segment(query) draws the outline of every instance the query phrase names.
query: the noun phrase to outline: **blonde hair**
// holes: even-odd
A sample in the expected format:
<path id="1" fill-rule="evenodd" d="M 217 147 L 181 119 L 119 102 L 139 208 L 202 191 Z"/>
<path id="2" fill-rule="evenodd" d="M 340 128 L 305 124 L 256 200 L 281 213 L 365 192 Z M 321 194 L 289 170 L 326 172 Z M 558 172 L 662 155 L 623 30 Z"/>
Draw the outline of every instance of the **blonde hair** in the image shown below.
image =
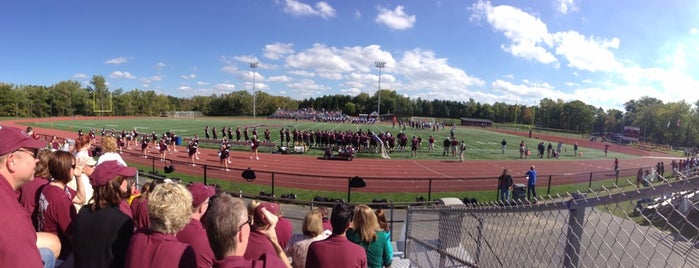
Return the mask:
<path id="1" fill-rule="evenodd" d="M 355 208 L 354 215 L 352 221 L 352 225 L 354 230 L 360 234 L 362 241 L 368 244 L 373 242 L 377 239 L 376 232 L 380 230 L 378 222 L 376 215 L 373 210 L 369 207 L 365 205 L 359 205 Z"/>
<path id="2" fill-rule="evenodd" d="M 323 233 L 324 229 L 322 222 L 322 213 L 318 209 L 314 209 L 307 213 L 303 220 L 302 225 L 302 233 L 307 236 L 315 237 Z"/>
<path id="3" fill-rule="evenodd" d="M 192 198 L 191 193 L 183 186 L 177 183 L 171 182 L 157 185 L 153 191 L 148 196 L 148 210 L 150 222 L 150 228 L 156 231 L 167 234 L 174 234 L 183 229 L 190 220 L 192 212 L 191 210 Z"/>
<path id="4" fill-rule="evenodd" d="M 117 152 L 117 145 L 116 140 L 114 137 L 110 136 L 106 136 L 102 138 L 101 141 L 102 148 L 104 152 L 110 152 L 112 153 Z"/>

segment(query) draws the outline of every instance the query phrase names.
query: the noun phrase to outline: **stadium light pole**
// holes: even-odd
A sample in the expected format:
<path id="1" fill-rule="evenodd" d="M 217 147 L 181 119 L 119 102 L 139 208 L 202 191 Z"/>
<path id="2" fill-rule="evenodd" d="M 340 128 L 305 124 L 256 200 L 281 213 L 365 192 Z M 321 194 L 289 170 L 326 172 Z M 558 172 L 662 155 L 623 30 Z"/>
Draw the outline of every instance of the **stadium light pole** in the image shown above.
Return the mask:
<path id="1" fill-rule="evenodd" d="M 380 114 L 380 108 L 381 100 L 380 96 L 381 84 L 381 71 L 385 66 L 386 62 L 382 61 L 377 61 L 376 60 L 375 65 L 379 70 L 378 83 L 378 88 L 377 92 L 378 98 L 378 104 L 377 109 L 378 117 L 378 121 L 381 121 Z"/>
<path id="2" fill-rule="evenodd" d="M 259 63 L 257 62 L 251 62 L 249 67 L 253 69 L 253 118 L 257 117 L 256 116 L 256 93 L 255 86 L 256 68 L 257 68 Z"/>

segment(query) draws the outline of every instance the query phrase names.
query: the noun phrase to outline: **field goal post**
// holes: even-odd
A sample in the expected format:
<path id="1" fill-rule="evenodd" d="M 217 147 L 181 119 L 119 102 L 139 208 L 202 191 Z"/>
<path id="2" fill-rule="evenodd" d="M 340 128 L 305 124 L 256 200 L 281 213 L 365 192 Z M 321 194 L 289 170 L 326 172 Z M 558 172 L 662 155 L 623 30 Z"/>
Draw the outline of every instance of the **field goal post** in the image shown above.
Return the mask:
<path id="1" fill-rule="evenodd" d="M 93 93 L 93 112 L 97 114 L 104 113 L 111 113 L 113 109 L 113 101 L 111 92 L 109 93 L 108 104 L 108 109 L 105 109 L 104 104 L 105 99 L 99 98 L 99 103 L 100 105 L 99 110 L 97 106 L 98 98 L 96 93 Z"/>
<path id="2" fill-rule="evenodd" d="M 161 112 L 160 116 L 163 117 L 184 118 L 196 118 L 201 117 L 203 116 L 202 112 L 198 111 L 169 111 L 165 112 Z"/>
<path id="3" fill-rule="evenodd" d="M 411 121 L 414 122 L 419 125 L 423 125 L 425 127 L 430 127 L 434 126 L 436 121 L 434 117 L 427 117 L 411 116 Z"/>

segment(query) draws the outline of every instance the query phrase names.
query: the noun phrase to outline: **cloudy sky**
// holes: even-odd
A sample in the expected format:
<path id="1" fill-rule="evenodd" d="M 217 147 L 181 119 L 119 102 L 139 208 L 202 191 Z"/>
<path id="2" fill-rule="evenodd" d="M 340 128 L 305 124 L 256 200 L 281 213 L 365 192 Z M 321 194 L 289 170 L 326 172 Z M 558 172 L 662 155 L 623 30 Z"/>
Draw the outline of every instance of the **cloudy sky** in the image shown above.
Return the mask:
<path id="1" fill-rule="evenodd" d="M 622 109 L 625 102 L 645 96 L 657 98 L 667 102 L 685 100 L 693 105 L 699 97 L 699 1 L 681 0 L 647 1 L 618 0 L 466 1 L 454 0 L 432 1 L 259 0 L 145 1 L 30 1 L 8 0 L 0 4 L 0 82 L 16 84 L 51 85 L 64 80 L 76 80 L 88 85 L 92 75 L 104 75 L 111 90 L 149 90 L 180 97 L 219 94 L 242 90 L 252 91 L 254 75 L 256 90 L 297 99 L 338 94 L 356 95 L 363 92 L 372 95 L 378 90 L 379 71 L 374 62 L 386 62 L 381 70 L 381 87 L 412 98 L 468 101 L 470 97 L 479 102 L 536 105 L 543 98 L 581 101 L 598 107 Z M 250 68 L 251 62 L 259 62 L 257 69 Z"/>

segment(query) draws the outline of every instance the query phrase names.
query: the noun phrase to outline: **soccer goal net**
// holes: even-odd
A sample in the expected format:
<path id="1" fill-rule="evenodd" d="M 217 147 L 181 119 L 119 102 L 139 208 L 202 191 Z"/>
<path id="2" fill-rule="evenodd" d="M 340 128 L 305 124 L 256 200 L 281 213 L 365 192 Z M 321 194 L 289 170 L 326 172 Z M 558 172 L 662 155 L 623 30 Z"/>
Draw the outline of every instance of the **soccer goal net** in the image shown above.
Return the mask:
<path id="1" fill-rule="evenodd" d="M 192 118 L 201 117 L 204 115 L 199 111 L 169 111 L 167 112 L 161 112 L 161 117 L 165 117 L 184 118 Z"/>
<path id="2" fill-rule="evenodd" d="M 421 126 L 427 128 L 431 128 L 435 123 L 435 118 L 431 117 L 424 117 L 412 116 L 410 120 L 416 124 L 416 126 Z"/>

